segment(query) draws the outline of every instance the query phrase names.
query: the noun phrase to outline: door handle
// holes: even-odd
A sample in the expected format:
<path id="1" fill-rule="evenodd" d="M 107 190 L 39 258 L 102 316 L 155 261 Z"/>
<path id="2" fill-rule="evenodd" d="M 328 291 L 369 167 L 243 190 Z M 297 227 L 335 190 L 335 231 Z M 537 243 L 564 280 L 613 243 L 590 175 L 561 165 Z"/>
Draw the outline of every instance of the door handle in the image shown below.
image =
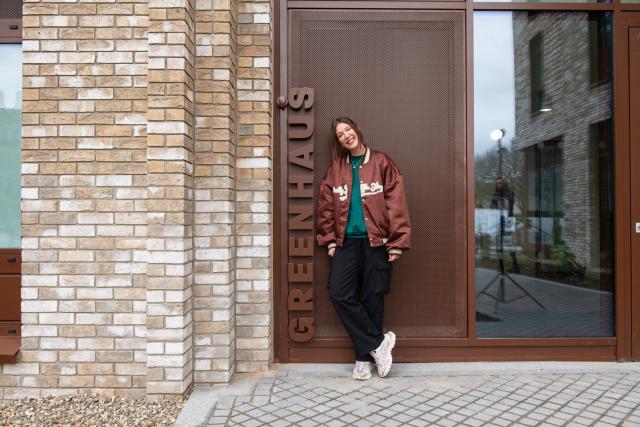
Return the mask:
<path id="1" fill-rule="evenodd" d="M 277 106 L 281 109 L 285 109 L 288 105 L 288 100 L 285 96 L 281 96 L 277 98 L 276 102 Z"/>
<path id="2" fill-rule="evenodd" d="M 17 260 L 17 258 L 15 257 L 11 257 L 6 260 L 10 263 L 15 263 Z"/>

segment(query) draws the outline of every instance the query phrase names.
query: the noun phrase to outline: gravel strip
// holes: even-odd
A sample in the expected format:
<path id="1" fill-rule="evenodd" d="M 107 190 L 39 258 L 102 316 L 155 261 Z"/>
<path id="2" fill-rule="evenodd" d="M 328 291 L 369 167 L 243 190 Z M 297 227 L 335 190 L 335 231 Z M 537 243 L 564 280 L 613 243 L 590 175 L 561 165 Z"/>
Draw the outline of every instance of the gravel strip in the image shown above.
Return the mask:
<path id="1" fill-rule="evenodd" d="M 174 423 L 185 401 L 177 399 L 167 399 L 159 402 L 143 400 L 137 400 L 114 396 L 98 395 L 79 395 L 75 396 L 32 398 L 25 398 L 0 402 L 0 425 L 23 426 L 149 426 L 168 426 Z"/>

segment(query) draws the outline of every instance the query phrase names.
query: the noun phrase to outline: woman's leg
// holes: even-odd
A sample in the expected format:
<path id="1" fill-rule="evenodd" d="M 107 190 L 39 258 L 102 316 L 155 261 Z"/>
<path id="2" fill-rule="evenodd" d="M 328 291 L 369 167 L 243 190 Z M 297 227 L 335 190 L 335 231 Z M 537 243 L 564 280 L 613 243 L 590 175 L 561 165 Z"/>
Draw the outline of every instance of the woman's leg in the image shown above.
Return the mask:
<path id="1" fill-rule="evenodd" d="M 376 329 L 382 337 L 383 329 L 384 307 L 384 294 L 388 292 L 389 288 L 390 274 L 391 264 L 388 260 L 388 255 L 384 246 L 376 247 L 371 247 L 367 240 L 363 238 L 362 247 L 362 252 L 363 256 L 360 257 L 360 264 L 363 277 L 363 282 L 361 296 L 362 303 L 370 318 L 374 324 Z"/>
<path id="2" fill-rule="evenodd" d="M 381 332 L 376 326 L 362 304 L 355 297 L 361 273 L 360 268 L 360 258 L 362 254 L 360 241 L 365 239 L 345 239 L 343 246 L 337 249 L 332 260 L 329 281 L 330 297 L 343 324 L 356 348 L 356 360 L 365 361 L 370 360 L 369 352 L 379 346 L 383 338 Z"/>

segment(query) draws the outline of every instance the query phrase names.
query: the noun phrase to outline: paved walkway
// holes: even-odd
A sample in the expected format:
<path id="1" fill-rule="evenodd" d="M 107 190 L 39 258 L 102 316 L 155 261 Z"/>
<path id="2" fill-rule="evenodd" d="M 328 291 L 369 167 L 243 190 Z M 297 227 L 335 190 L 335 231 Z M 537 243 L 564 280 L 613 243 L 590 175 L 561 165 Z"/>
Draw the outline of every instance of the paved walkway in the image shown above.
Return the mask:
<path id="1" fill-rule="evenodd" d="M 381 379 L 374 375 L 370 381 L 360 382 L 350 379 L 352 365 L 334 364 L 300 364 L 274 365 L 274 370 L 258 375 L 235 375 L 231 385 L 195 389 L 175 425 L 180 426 L 377 426 L 539 426 L 640 426 L 640 363 L 562 362 L 498 362 L 490 363 L 395 364 L 388 378 Z"/>

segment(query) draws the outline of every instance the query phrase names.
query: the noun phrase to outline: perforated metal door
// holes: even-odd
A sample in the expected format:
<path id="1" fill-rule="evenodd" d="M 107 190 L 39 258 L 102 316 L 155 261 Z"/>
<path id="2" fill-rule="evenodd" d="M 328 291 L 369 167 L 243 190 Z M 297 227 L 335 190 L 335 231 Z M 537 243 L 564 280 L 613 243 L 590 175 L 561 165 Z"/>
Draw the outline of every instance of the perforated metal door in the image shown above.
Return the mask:
<path id="1" fill-rule="evenodd" d="M 394 267 L 392 275 L 392 290 L 385 300 L 385 327 L 393 330 L 401 337 L 466 337 L 467 314 L 466 301 L 466 240 L 465 137 L 464 103 L 465 91 L 464 64 L 464 13 L 460 11 L 316 10 L 291 10 L 289 14 L 289 40 L 288 87 L 314 87 L 314 176 L 315 192 L 330 162 L 331 120 L 343 114 L 351 117 L 361 126 L 367 145 L 388 153 L 396 162 L 404 176 L 413 230 L 413 246 Z M 326 286 L 329 264 L 325 250 L 316 247 L 314 258 L 314 337 L 347 337 L 328 297 Z"/>

